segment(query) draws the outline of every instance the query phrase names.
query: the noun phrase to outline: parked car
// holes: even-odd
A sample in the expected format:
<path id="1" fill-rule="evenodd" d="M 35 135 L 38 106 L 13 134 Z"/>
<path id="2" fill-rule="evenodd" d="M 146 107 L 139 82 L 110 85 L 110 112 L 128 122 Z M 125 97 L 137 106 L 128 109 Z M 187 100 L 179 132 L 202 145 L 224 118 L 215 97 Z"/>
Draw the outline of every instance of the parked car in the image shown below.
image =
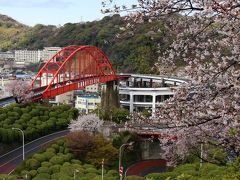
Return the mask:
<path id="1" fill-rule="evenodd" d="M 31 75 L 28 74 L 24 72 L 17 72 L 15 75 L 17 80 L 18 79 L 31 79 L 32 78 Z"/>

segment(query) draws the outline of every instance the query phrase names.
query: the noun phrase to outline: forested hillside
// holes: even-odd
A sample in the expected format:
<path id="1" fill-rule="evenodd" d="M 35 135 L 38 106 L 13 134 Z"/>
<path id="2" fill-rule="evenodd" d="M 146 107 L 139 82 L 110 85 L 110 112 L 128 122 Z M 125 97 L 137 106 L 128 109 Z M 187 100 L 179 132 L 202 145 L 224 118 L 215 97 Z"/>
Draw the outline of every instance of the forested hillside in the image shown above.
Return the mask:
<path id="1" fill-rule="evenodd" d="M 0 42 L 0 49 L 4 50 L 15 49 L 41 49 L 46 46 L 60 46 L 62 47 L 73 44 L 80 45 L 93 45 L 99 47 L 106 53 L 113 63 L 117 71 L 125 72 L 146 73 L 157 73 L 153 68 L 153 66 L 156 61 L 158 56 L 157 51 L 157 47 L 160 46 L 160 49 L 164 49 L 170 42 L 172 38 L 171 32 L 166 27 L 166 22 L 162 21 L 141 24 L 137 26 L 137 28 L 124 30 L 124 23 L 123 18 L 118 15 L 115 15 L 111 17 L 105 17 L 99 21 L 80 23 L 67 23 L 61 27 L 40 25 L 40 24 L 33 27 L 28 27 L 20 24 L 10 18 L 1 20 L 0 21 L 5 23 L 4 27 L 0 26 L 0 32 L 2 27 L 5 31 L 1 33 L 0 38 L 2 38 Z M 12 22 L 9 26 L 7 22 L 8 21 Z"/>
<path id="2" fill-rule="evenodd" d="M 0 14 L 0 49 L 5 50 L 7 50 L 13 48 L 15 45 L 24 34 L 27 31 L 28 27 L 22 24 L 7 16 L 3 15 Z"/>

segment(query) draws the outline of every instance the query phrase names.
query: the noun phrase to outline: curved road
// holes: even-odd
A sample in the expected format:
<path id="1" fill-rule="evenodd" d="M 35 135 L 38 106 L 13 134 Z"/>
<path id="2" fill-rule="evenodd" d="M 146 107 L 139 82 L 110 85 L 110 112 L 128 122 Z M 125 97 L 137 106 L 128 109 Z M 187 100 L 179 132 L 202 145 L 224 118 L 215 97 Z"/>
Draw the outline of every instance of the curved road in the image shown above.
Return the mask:
<path id="1" fill-rule="evenodd" d="M 12 172 L 23 160 L 22 159 L 22 146 L 1 156 L 0 157 L 0 174 L 8 174 Z M 64 130 L 59 132 L 58 132 L 47 135 L 33 141 L 26 144 L 25 145 L 25 158 L 26 158 L 40 150 L 43 146 L 52 141 L 61 137 L 66 136 L 69 132 L 69 130 Z"/>

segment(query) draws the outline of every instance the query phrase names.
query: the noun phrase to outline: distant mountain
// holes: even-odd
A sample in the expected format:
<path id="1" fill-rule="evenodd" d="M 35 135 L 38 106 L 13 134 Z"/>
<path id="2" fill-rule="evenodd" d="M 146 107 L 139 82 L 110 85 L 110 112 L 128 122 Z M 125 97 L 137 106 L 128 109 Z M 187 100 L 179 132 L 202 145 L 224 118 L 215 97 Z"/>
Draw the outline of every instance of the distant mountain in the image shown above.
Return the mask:
<path id="1" fill-rule="evenodd" d="M 11 50 L 14 46 L 20 39 L 24 34 L 27 31 L 28 27 L 5 15 L 1 15 L 0 13 L 0 50 L 4 50 L 3 51 L 7 50 Z"/>
<path id="2" fill-rule="evenodd" d="M 93 45 L 99 47 L 106 53 L 113 63 L 116 70 L 123 72 L 146 73 L 156 73 L 156 71 L 152 68 L 156 62 L 160 53 L 164 50 L 173 39 L 173 36 L 168 27 L 166 29 L 166 21 L 159 21 L 137 25 L 137 28 L 133 29 L 124 29 L 124 23 L 123 18 L 118 15 L 107 16 L 98 21 L 79 23 L 68 23 L 60 27 L 53 26 L 49 25 L 47 26 L 39 24 L 32 27 L 28 27 L 6 16 L 2 15 L 0 17 L 1 26 L 0 24 L 0 49 L 4 50 L 19 49 L 41 49 L 47 46 L 58 46 L 62 47 L 74 44 L 77 45 Z M 158 50 L 160 44 L 160 52 Z"/>
<path id="3" fill-rule="evenodd" d="M 22 24 L 8 16 L 0 14 L 0 27 L 7 28 L 15 28 L 26 27 L 26 25 Z"/>

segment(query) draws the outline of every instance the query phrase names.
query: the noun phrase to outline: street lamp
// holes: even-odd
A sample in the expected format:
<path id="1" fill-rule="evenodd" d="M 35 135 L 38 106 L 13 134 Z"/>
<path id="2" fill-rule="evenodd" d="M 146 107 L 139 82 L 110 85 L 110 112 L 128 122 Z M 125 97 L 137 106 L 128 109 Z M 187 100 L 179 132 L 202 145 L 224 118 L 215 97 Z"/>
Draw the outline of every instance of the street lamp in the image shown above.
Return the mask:
<path id="1" fill-rule="evenodd" d="M 121 173 L 120 172 L 121 169 L 123 171 L 121 163 L 121 160 L 122 156 L 121 158 L 122 154 L 122 148 L 125 146 L 132 146 L 134 142 L 128 142 L 130 143 L 123 144 L 120 146 L 119 151 L 119 170 L 120 180 L 122 180 L 123 177 Z"/>
<path id="2" fill-rule="evenodd" d="M 24 134 L 23 130 L 22 130 L 19 128 L 14 128 L 13 126 L 12 130 L 17 130 L 21 132 L 22 134 L 22 140 L 23 146 L 22 144 L 23 150 L 23 160 L 25 160 L 25 156 L 24 143 Z"/>

